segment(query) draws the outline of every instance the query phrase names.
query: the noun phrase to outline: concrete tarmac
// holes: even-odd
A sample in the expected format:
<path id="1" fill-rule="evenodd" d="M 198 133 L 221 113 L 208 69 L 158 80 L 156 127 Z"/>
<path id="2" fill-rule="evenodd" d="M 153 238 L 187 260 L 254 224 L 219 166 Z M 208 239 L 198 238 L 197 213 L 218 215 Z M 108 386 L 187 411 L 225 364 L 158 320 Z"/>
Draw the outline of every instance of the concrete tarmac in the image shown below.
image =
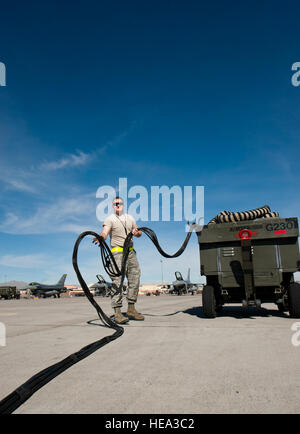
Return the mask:
<path id="1" fill-rule="evenodd" d="M 263 304 L 262 309 L 252 308 L 244 309 L 239 305 L 225 305 L 222 313 L 214 319 L 207 319 L 203 316 L 201 295 L 163 295 L 156 297 L 139 296 L 137 309 L 146 316 L 144 322 L 130 321 L 122 336 L 73 366 L 39 390 L 14 413 L 37 413 L 163 414 L 190 413 L 300 413 L 300 348 L 297 344 L 300 339 L 291 328 L 298 320 L 290 318 L 288 313 L 280 313 L 274 304 Z M 0 400 L 41 370 L 61 360 L 85 346 L 115 332 L 102 326 L 95 310 L 85 297 L 71 298 L 28 300 L 0 300 L 0 320 L 6 327 L 6 346 L 0 346 Z M 98 303 L 107 314 L 111 315 L 110 298 L 95 297 Z"/>

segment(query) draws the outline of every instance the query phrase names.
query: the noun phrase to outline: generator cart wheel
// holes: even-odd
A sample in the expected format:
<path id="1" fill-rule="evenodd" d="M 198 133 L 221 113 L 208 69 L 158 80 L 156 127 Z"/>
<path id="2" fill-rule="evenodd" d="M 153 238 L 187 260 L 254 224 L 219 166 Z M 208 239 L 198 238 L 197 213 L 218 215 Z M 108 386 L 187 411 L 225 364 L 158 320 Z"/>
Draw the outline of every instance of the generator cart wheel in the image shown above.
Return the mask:
<path id="1" fill-rule="evenodd" d="M 214 292 L 214 288 L 212 286 L 206 285 L 203 289 L 202 296 L 203 314 L 208 318 L 215 318 L 216 316 L 216 300 Z"/>
<path id="2" fill-rule="evenodd" d="M 288 292 L 289 298 L 289 312 L 291 317 L 294 318 L 300 318 L 300 284 L 298 283 L 290 283 Z"/>

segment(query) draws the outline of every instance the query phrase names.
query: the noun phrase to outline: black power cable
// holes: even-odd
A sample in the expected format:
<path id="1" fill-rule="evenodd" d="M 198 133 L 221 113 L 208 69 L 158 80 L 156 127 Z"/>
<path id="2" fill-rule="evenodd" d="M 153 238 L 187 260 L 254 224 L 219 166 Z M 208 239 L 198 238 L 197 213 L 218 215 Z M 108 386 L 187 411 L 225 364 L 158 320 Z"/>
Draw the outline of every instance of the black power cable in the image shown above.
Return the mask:
<path id="1" fill-rule="evenodd" d="M 112 277 L 122 276 L 121 282 L 119 288 L 115 288 L 117 292 L 121 292 L 126 271 L 126 264 L 129 252 L 130 242 L 132 238 L 132 233 L 128 234 L 124 244 L 121 271 L 118 267 L 111 252 L 104 239 L 94 232 L 90 231 L 86 231 L 79 235 L 74 246 L 72 261 L 78 280 L 86 296 L 90 302 L 95 308 L 101 321 L 106 327 L 116 330 L 113 334 L 105 337 L 86 346 L 59 362 L 50 366 L 36 374 L 0 401 L 0 414 L 10 414 L 31 397 L 34 393 L 53 379 L 73 365 L 82 360 L 100 348 L 119 337 L 124 333 L 124 329 L 105 314 L 94 298 L 89 289 L 80 272 L 77 259 L 79 246 L 84 237 L 91 235 L 98 240 L 100 248 L 103 265 L 108 274 Z M 192 224 L 185 240 L 180 248 L 175 254 L 171 255 L 164 252 L 160 246 L 156 235 L 154 231 L 148 228 L 139 228 L 139 230 L 145 233 L 151 240 L 162 255 L 168 258 L 174 258 L 180 256 L 187 246 L 193 230 Z"/>

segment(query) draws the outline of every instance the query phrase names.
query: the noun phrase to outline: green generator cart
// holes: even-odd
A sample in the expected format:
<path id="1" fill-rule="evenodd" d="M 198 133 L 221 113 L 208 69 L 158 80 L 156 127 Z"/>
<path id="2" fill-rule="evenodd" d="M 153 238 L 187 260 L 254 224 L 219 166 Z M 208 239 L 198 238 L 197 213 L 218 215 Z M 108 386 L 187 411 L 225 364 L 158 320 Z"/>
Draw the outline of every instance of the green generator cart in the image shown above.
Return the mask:
<path id="1" fill-rule="evenodd" d="M 0 299 L 7 299 L 5 300 L 12 299 L 20 299 L 20 292 L 16 287 L 12 286 L 0 286 Z"/>
<path id="2" fill-rule="evenodd" d="M 300 284 L 294 281 L 293 273 L 300 270 L 300 260 L 298 242 L 299 231 L 297 218 L 259 218 L 248 221 L 205 225 L 202 230 L 197 233 L 200 251 L 201 275 L 206 276 L 207 282 L 203 289 L 203 310 L 205 317 L 214 318 L 217 312 L 221 312 L 224 303 L 242 303 L 242 307 L 255 306 L 260 307 L 263 302 L 274 302 L 280 311 L 289 311 L 291 317 L 300 319 Z"/>

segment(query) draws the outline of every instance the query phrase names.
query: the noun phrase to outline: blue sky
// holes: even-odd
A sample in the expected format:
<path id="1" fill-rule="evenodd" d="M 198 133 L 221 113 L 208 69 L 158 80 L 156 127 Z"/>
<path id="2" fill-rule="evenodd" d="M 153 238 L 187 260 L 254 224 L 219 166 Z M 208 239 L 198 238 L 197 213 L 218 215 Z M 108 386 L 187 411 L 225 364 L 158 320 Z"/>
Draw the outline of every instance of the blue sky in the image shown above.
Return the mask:
<path id="1" fill-rule="evenodd" d="M 300 88 L 292 85 L 292 64 L 300 60 L 299 17 L 300 7 L 296 1 L 217 1 L 210 4 L 199 1 L 74 1 L 42 1 L 1 3 L 0 28 L 0 61 L 6 65 L 6 87 L 0 87 L 0 278 L 53 283 L 64 273 L 68 273 L 67 283 L 77 283 L 71 262 L 73 246 L 78 234 L 86 229 L 101 230 L 96 215 L 96 191 L 102 185 L 117 186 L 119 177 L 128 178 L 128 186 L 141 185 L 148 189 L 153 185 L 205 186 L 205 222 L 223 210 L 245 210 L 268 204 L 283 217 L 300 216 L 299 187 L 299 140 Z M 197 239 L 193 236 L 186 252 L 179 259 L 163 260 L 164 280 L 173 280 L 175 270 L 180 269 L 185 275 L 190 265 L 192 279 L 199 281 L 200 266 Z M 161 258 L 147 238 L 135 241 L 144 282 L 161 280 Z M 184 222 L 141 222 L 156 231 L 162 247 L 170 253 L 175 253 L 185 236 Z M 96 274 L 103 271 L 95 247 L 86 239 L 80 251 L 80 264 L 88 283 L 94 282 Z"/>

